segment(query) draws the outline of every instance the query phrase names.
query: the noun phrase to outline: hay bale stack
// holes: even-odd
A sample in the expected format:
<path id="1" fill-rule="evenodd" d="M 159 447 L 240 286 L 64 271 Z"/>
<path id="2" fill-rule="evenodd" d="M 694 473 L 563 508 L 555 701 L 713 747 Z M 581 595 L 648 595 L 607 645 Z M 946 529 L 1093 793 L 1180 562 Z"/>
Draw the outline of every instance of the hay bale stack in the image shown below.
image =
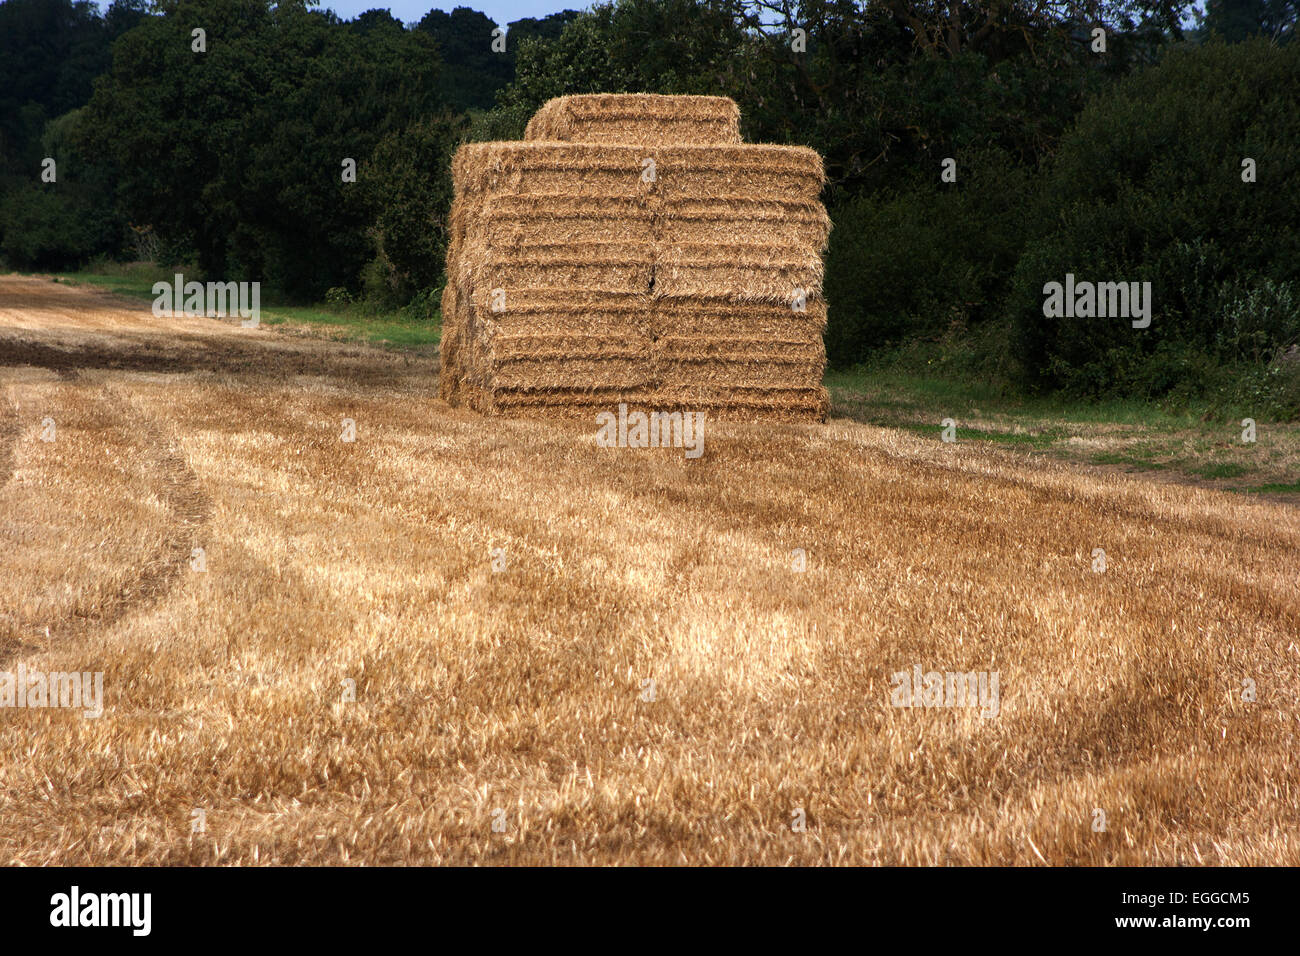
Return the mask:
<path id="1" fill-rule="evenodd" d="M 831 225 L 818 199 L 824 181 L 820 156 L 806 148 L 740 144 L 727 138 L 739 115 L 732 101 L 715 97 L 595 96 L 554 99 L 532 119 L 527 141 L 464 145 L 452 164 L 455 188 L 443 305 L 442 397 L 487 413 L 522 415 L 589 414 L 618 406 L 705 411 L 711 419 L 824 420 L 830 404 L 820 380 L 825 366 L 821 257 Z"/>

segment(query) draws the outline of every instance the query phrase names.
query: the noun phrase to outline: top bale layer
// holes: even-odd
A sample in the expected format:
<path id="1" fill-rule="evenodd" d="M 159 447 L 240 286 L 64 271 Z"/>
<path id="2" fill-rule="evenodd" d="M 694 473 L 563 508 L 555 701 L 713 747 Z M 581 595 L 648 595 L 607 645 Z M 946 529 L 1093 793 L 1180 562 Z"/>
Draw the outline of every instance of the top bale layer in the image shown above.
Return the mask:
<path id="1" fill-rule="evenodd" d="M 536 195 L 629 199 L 653 194 L 668 202 L 703 200 L 735 202 L 817 202 L 825 181 L 821 157 L 815 150 L 798 146 L 743 144 L 724 146 L 671 145 L 649 146 L 510 141 L 462 144 L 453 158 L 453 175 L 458 197 L 481 206 L 484 193 L 513 196 Z M 645 177 L 647 159 L 655 160 L 655 179 L 649 183 Z"/>
<path id="2" fill-rule="evenodd" d="M 600 94 L 565 96 L 552 99 L 542 106 L 527 124 L 524 140 L 598 144 L 647 145 L 668 143 L 684 145 L 732 145 L 740 143 L 739 108 L 731 98 L 712 96 L 678 96 L 643 94 Z"/>

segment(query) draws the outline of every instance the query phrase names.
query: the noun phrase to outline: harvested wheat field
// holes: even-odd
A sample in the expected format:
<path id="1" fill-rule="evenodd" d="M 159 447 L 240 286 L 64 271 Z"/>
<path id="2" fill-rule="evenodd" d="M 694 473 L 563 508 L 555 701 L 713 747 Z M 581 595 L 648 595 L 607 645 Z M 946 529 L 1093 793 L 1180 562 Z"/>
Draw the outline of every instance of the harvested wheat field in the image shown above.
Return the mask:
<path id="1" fill-rule="evenodd" d="M 1300 515 L 1289 506 L 1100 473 L 854 424 L 710 424 L 703 450 L 598 448 L 594 422 L 489 419 L 439 400 L 436 360 L 195 318 L 156 318 L 143 306 L 39 278 L 0 277 L 0 670 L 103 672 L 104 714 L 96 720 L 69 709 L 0 709 L 0 861 L 11 864 L 265 864 L 508 863 L 1299 864 Z M 913 672 L 997 672 L 998 707 L 893 707 L 892 674 Z M 343 418 L 356 421 L 356 441 L 341 441 Z"/>

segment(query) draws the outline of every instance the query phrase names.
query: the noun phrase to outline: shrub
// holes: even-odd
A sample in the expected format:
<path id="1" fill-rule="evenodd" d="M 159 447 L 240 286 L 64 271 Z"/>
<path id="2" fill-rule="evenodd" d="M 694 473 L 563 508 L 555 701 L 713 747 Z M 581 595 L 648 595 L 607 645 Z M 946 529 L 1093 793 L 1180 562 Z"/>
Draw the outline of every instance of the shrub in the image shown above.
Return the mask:
<path id="1" fill-rule="evenodd" d="M 451 157 L 469 129 L 466 118 L 447 115 L 417 122 L 382 139 L 363 175 L 374 224 L 370 233 L 377 253 L 363 275 L 369 299 L 401 302 L 441 284 L 447 240 L 448 215 L 453 194 L 450 170 Z"/>
<path id="2" fill-rule="evenodd" d="M 825 293 L 829 304 L 827 343 L 829 360 L 840 365 L 866 360 L 875 349 L 944 333 L 954 322 L 978 324 L 995 316 L 1025 239 L 1025 196 L 1029 174 L 1000 150 L 983 150 L 959 158 L 957 183 L 941 184 L 937 165 L 931 179 L 911 184 L 898 192 L 863 195 L 831 208 L 834 225 L 827 254 Z"/>
<path id="3" fill-rule="evenodd" d="M 60 191 L 52 184 L 29 184 L 10 193 L 0 206 L 0 251 L 17 268 L 58 270 L 75 267 L 94 250 L 96 237 L 86 221 L 83 208 L 67 190 Z"/>
<path id="4" fill-rule="evenodd" d="M 1300 88 L 1300 46 L 1276 47 L 1260 40 L 1239 44 L 1172 48 L 1161 61 L 1091 102 L 1065 137 L 1045 184 L 1044 200 L 1059 210 L 1027 247 L 1017 267 L 1008 304 L 1023 382 L 1087 395 L 1122 394 L 1153 396 L 1196 389 L 1207 363 L 1264 362 L 1296 332 L 1294 283 L 1300 279 L 1300 120 L 1295 91 Z M 1154 303 L 1150 328 L 1138 330 L 1123 318 L 1044 318 L 1043 284 L 1062 280 L 1068 272 L 1081 281 L 1150 281 Z M 1244 182 L 1242 161 L 1246 156 L 1256 161 L 1258 182 Z"/>

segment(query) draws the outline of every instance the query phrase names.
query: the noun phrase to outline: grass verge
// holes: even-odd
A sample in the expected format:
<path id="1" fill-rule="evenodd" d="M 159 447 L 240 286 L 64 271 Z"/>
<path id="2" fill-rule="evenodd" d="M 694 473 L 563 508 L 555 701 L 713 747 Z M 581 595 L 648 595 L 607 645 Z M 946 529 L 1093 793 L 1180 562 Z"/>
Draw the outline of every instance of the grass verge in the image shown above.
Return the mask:
<path id="1" fill-rule="evenodd" d="M 832 397 L 832 415 L 883 427 L 899 428 L 940 438 L 945 418 L 956 422 L 956 440 L 999 445 L 1031 455 L 1047 455 L 1085 464 L 1117 468 L 1197 484 L 1300 501 L 1300 424 L 1258 420 L 1256 442 L 1244 442 L 1241 419 L 1194 406 L 1174 410 L 1139 401 L 1120 400 L 1097 403 L 1075 402 L 1054 397 L 1026 397 L 1005 384 L 945 373 L 928 373 L 885 366 L 828 372 L 826 382 Z"/>
<path id="2" fill-rule="evenodd" d="M 261 306 L 261 322 L 290 334 L 315 335 L 338 340 L 363 342 L 384 347 L 408 350 L 432 349 L 438 344 L 441 330 L 440 316 L 429 318 L 413 316 L 401 311 L 376 312 L 359 305 L 314 304 L 305 306 L 270 301 Z M 160 267 L 149 263 L 103 263 L 86 270 L 54 274 L 53 280 L 73 285 L 87 285 L 122 296 L 153 301 L 153 283 L 173 281 L 176 269 Z"/>

